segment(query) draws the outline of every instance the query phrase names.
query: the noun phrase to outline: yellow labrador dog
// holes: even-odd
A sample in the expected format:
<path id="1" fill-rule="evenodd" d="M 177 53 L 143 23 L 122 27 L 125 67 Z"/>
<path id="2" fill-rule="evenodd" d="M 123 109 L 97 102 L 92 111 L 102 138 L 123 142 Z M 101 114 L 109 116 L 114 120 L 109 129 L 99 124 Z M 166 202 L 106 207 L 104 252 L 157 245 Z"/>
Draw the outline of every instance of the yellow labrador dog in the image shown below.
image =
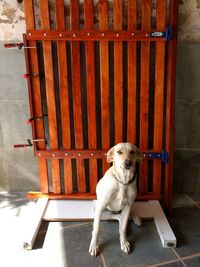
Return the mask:
<path id="1" fill-rule="evenodd" d="M 126 230 L 129 217 L 132 205 L 136 197 L 137 192 L 136 181 L 136 162 L 140 162 L 142 159 L 142 153 L 133 145 L 129 143 L 120 143 L 110 149 L 107 153 L 107 162 L 109 163 L 113 162 L 113 165 L 107 171 L 101 180 L 98 182 L 96 190 L 97 196 L 96 206 L 94 219 L 92 237 L 89 249 L 89 253 L 94 257 L 98 255 L 98 238 L 99 226 L 103 210 L 107 209 L 114 212 L 118 212 L 121 211 L 121 218 L 119 222 L 119 227 L 121 250 L 128 254 L 130 251 L 130 245 L 126 238 Z M 136 224 L 140 226 L 141 222 L 139 218 L 135 216 L 133 219 Z"/>

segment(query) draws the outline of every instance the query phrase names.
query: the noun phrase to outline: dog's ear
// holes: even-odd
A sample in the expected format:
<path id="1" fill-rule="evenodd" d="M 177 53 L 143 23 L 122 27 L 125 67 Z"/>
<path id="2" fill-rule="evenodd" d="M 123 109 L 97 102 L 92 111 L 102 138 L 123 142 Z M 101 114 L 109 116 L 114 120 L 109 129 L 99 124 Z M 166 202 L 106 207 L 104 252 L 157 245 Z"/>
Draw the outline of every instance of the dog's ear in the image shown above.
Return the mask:
<path id="1" fill-rule="evenodd" d="M 106 154 L 107 162 L 109 163 L 113 162 L 114 148 L 113 146 Z"/>
<path id="2" fill-rule="evenodd" d="M 137 148 L 136 150 L 137 162 L 140 163 L 143 159 L 143 153 Z"/>

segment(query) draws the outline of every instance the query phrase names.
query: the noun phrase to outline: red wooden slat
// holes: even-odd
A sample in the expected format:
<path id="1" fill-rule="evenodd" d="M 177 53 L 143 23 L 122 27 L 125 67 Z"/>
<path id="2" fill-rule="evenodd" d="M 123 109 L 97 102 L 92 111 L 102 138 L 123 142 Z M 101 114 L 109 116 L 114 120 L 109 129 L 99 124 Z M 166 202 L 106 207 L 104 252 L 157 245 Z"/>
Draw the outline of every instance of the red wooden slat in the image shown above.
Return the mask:
<path id="1" fill-rule="evenodd" d="M 165 175 L 164 196 L 165 206 L 170 214 L 172 213 L 172 203 L 173 181 L 173 162 L 174 154 L 173 150 L 174 144 L 174 129 L 175 107 L 175 97 L 176 75 L 176 57 L 177 37 L 178 15 L 178 6 L 179 2 L 175 0 L 170 0 L 170 24 L 173 28 L 173 35 L 172 39 L 168 44 L 168 54 L 167 61 L 168 59 L 167 68 L 167 84 L 166 117 L 166 150 L 169 156 L 169 161 L 165 168 Z"/>
<path id="2" fill-rule="evenodd" d="M 143 41 L 145 42 L 141 42 L 141 69 L 140 74 L 141 78 L 140 83 L 140 149 L 143 150 L 147 150 L 148 148 L 148 127 L 149 105 L 149 78 L 150 50 L 150 44 L 151 43 Z M 149 0 L 142 0 L 142 30 L 150 30 L 151 10 L 151 1 Z M 140 165 L 140 193 L 146 193 L 147 191 L 148 169 L 148 163 L 147 161 L 143 161 Z"/>
<path id="3" fill-rule="evenodd" d="M 164 96 L 164 85 L 165 63 L 165 44 L 161 42 L 156 43 L 155 66 L 155 86 L 154 109 L 154 150 L 162 150 L 163 136 L 163 118 Z M 165 31 L 166 25 L 166 1 L 157 1 L 157 15 L 156 22 L 158 31 Z M 154 160 L 153 165 L 153 191 L 156 195 L 161 193 L 161 169 L 162 163 Z"/>
<path id="4" fill-rule="evenodd" d="M 80 46 L 79 42 L 72 42 L 71 45 L 71 60 L 72 76 L 72 80 L 73 102 L 74 120 L 75 136 L 75 140 L 76 148 L 80 149 L 83 148 L 83 135 L 82 114 L 81 91 L 80 67 Z M 70 28 L 73 29 L 79 29 L 79 1 L 77 0 L 71 0 L 70 3 Z M 83 194 L 86 190 L 86 185 L 84 167 L 84 160 L 80 159 L 76 161 L 77 167 L 78 187 L 78 191 Z"/>
<path id="5" fill-rule="evenodd" d="M 48 115 L 49 132 L 50 144 L 51 149 L 59 148 L 58 147 L 58 136 L 57 129 L 56 108 L 56 104 L 54 84 L 53 62 L 52 59 L 52 49 L 51 42 L 49 41 L 43 41 L 43 47 L 44 63 L 45 75 L 46 95 Z M 53 189 L 54 193 L 61 193 L 61 189 L 60 172 L 59 160 L 57 159 L 53 159 L 51 160 L 52 168 L 52 179 Z M 42 29 L 50 29 L 50 25 L 49 10 L 48 0 L 40 0 L 41 21 L 41 25 Z"/>
<path id="6" fill-rule="evenodd" d="M 128 42 L 128 75 L 128 89 L 127 98 L 128 96 L 127 105 L 127 141 L 132 143 L 135 144 L 136 140 L 136 88 L 137 66 L 136 45 L 136 43 L 134 42 Z M 136 30 L 137 28 L 137 3 L 138 2 L 129 0 L 128 3 L 128 30 Z"/>
<path id="7" fill-rule="evenodd" d="M 25 17 L 26 29 L 27 30 L 34 30 L 35 28 L 35 24 L 34 11 L 33 0 L 27 0 L 24 4 Z"/>
<path id="8" fill-rule="evenodd" d="M 115 144 L 116 144 L 123 141 L 123 88 L 123 46 L 122 42 L 114 42 L 114 110 L 115 138 Z M 122 1 L 120 0 L 114 0 L 114 30 L 122 30 Z"/>
<path id="9" fill-rule="evenodd" d="M 101 94 L 101 118 L 102 140 L 102 148 L 108 150 L 110 146 L 110 119 L 109 104 L 110 106 L 109 97 L 109 53 L 108 42 L 106 41 L 100 41 L 100 72 Z M 99 26 L 100 30 L 108 30 L 108 5 L 107 0 L 99 0 Z M 108 165 L 104 159 L 103 164 L 103 172 L 104 172 L 108 169 Z"/>
<path id="10" fill-rule="evenodd" d="M 30 80 L 31 89 L 30 87 L 30 89 L 33 103 L 30 103 L 30 108 L 34 110 L 31 111 L 31 116 L 34 115 L 40 117 L 43 115 L 42 102 L 39 78 L 35 78 Z M 40 189 L 42 193 L 48 193 L 49 191 L 48 182 L 48 178 L 47 163 L 46 159 L 38 159 L 39 168 L 40 184 Z M 32 0 L 28 0 L 24 3 L 25 11 L 26 29 L 29 30 L 34 30 L 35 28 L 35 24 L 33 4 Z M 30 73 L 39 73 L 38 58 L 37 51 L 34 49 L 30 49 L 26 51 L 27 59 L 27 63 L 29 60 Z M 45 135 L 44 128 L 44 121 L 42 120 L 37 120 L 32 123 L 33 128 L 33 138 L 42 139 L 44 139 Z M 36 145 L 37 150 L 38 149 L 45 149 L 45 144 L 39 141 Z M 29 41 L 29 46 L 34 47 L 36 47 L 36 41 Z M 29 74 L 29 69 L 28 72 Z"/>
<path id="11" fill-rule="evenodd" d="M 88 122 L 88 140 L 89 148 L 93 148 L 93 149 L 97 147 L 97 140 L 96 135 L 97 137 L 96 120 L 96 103 L 95 80 L 95 62 L 94 43 L 93 41 L 89 41 L 85 43 L 86 61 L 86 70 L 87 76 L 86 74 L 87 90 L 87 100 Z M 84 2 L 85 18 L 85 29 L 91 30 L 94 26 L 94 15 L 93 0 L 85 0 Z M 96 185 L 98 180 L 97 175 L 97 160 L 95 159 L 90 159 L 89 161 L 90 181 L 90 193 L 95 193 L 96 189 Z"/>
<path id="12" fill-rule="evenodd" d="M 61 118 L 62 132 L 62 136 L 63 148 L 66 149 L 70 149 L 71 147 L 71 141 L 70 137 L 71 133 L 70 128 L 70 116 L 69 106 L 68 83 L 68 79 L 67 56 L 66 43 L 65 41 L 61 41 L 57 43 L 58 51 L 58 64 L 59 72 L 60 94 L 60 102 Z M 65 20 L 64 1 L 62 0 L 56 0 L 55 2 L 56 22 L 56 26 L 57 30 L 65 30 Z M 64 175 L 65 193 L 73 193 L 72 172 L 71 160 L 64 159 Z"/>

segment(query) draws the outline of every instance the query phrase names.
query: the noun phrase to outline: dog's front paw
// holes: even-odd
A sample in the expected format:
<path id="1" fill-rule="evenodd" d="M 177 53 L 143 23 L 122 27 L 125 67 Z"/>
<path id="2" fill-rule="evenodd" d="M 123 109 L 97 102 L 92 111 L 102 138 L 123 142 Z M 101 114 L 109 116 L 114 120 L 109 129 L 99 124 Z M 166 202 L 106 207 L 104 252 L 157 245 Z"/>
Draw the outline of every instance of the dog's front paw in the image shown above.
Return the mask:
<path id="1" fill-rule="evenodd" d="M 138 226 L 141 226 L 142 225 L 142 221 L 141 220 L 138 216 L 134 216 L 133 219 L 134 223 Z"/>
<path id="2" fill-rule="evenodd" d="M 91 242 L 89 249 L 89 254 L 90 252 L 91 256 L 96 257 L 99 251 L 99 246 L 95 243 Z"/>
<path id="3" fill-rule="evenodd" d="M 129 254 L 130 252 L 130 243 L 127 241 L 121 241 L 121 250 L 126 253 Z"/>

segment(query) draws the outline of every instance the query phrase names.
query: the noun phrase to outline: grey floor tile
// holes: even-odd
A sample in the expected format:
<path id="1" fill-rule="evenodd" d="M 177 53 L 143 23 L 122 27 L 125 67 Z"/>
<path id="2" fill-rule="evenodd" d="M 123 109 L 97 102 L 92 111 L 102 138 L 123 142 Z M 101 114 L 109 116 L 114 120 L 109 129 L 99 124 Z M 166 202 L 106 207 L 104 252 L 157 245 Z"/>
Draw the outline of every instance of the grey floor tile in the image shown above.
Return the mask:
<path id="1" fill-rule="evenodd" d="M 162 265 L 159 266 L 166 267 L 183 267 L 184 265 L 180 262 L 175 262 L 173 263 Z"/>
<path id="2" fill-rule="evenodd" d="M 184 262 L 187 266 L 188 267 L 199 267 L 200 265 L 200 256 L 198 257 L 193 259 L 187 260 L 184 261 Z"/>
<path id="3" fill-rule="evenodd" d="M 16 195 L 6 195 L 0 193 L 1 201 L 0 214 L 1 218 L 0 239 L 1 259 L 2 266 L 11 266 L 18 265 L 24 267 L 40 266 L 45 265 L 49 267 L 63 267 L 102 266 L 102 261 L 100 256 L 94 259 L 89 255 L 88 250 L 92 229 L 92 223 L 76 222 L 55 222 L 53 223 L 43 222 L 39 230 L 34 249 L 30 251 L 25 251 L 21 250 L 22 233 L 26 226 L 23 215 L 35 204 L 25 199 L 25 195 L 16 193 Z M 120 249 L 118 227 L 118 222 L 102 222 L 100 229 L 100 243 L 101 249 L 108 267 L 122 267 L 147 266 L 153 264 L 157 264 L 177 258 L 171 249 L 164 249 L 161 243 L 154 224 L 152 221 L 145 221 L 142 227 L 136 227 L 133 223 L 129 223 L 128 230 L 128 239 L 132 246 L 132 251 L 130 255 L 123 254 Z M 180 256 L 186 256 L 200 252 L 200 235 L 198 229 L 200 229 L 200 209 L 194 206 L 174 208 L 174 215 L 170 220 L 173 229 L 178 240 L 178 247 L 176 250 Z M 199 266 L 199 258 L 189 260 L 185 260 L 185 265 L 193 267 Z M 183 266 L 180 262 L 176 262 L 163 266 L 176 267 Z M 11 257 L 7 257 L 8 248 Z"/>
<path id="4" fill-rule="evenodd" d="M 48 255 L 47 266 L 51 266 L 62 267 L 71 267 L 102 266 L 101 261 L 101 257 L 94 258 L 90 256 L 88 250 L 91 236 L 92 228 L 91 224 L 87 224 L 77 227 L 72 228 L 64 229 L 55 225 L 54 223 L 50 223 L 46 236 L 44 243 L 43 250 L 45 255 Z"/>
<path id="5" fill-rule="evenodd" d="M 199 232 L 200 226 L 200 209 L 194 206 L 189 206 L 191 207 L 186 207 L 178 208 L 174 209 L 173 217 L 169 219 L 171 225 L 176 237 L 177 237 L 177 241 L 178 245 L 176 249 L 177 253 L 181 256 L 188 256 L 188 255 L 200 252 L 200 230 Z"/>
<path id="6" fill-rule="evenodd" d="M 128 226 L 128 239 L 132 247 L 132 250 L 130 256 L 121 251 L 119 241 L 118 226 L 118 222 L 103 222 L 101 226 L 100 237 L 100 243 L 102 252 L 105 258 L 106 262 L 109 267 L 123 267 L 140 266 L 144 266 L 157 263 L 161 261 L 171 260 L 176 258 L 172 250 L 170 249 L 163 248 L 153 221 L 144 222 L 142 227 L 137 227 L 131 221 Z"/>

